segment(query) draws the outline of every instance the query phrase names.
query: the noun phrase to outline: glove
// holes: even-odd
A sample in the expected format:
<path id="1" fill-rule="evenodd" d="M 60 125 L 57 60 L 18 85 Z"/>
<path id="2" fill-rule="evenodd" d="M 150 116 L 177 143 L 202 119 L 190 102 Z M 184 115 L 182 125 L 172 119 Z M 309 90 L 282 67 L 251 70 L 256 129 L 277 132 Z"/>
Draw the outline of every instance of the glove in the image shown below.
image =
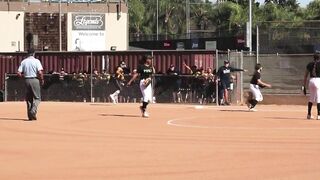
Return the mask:
<path id="1" fill-rule="evenodd" d="M 151 82 L 151 78 L 148 78 L 143 81 L 143 84 L 146 88 Z"/>
<path id="2" fill-rule="evenodd" d="M 300 87 L 302 88 L 302 91 L 305 96 L 307 94 L 306 89 L 306 87 L 304 86 Z"/>

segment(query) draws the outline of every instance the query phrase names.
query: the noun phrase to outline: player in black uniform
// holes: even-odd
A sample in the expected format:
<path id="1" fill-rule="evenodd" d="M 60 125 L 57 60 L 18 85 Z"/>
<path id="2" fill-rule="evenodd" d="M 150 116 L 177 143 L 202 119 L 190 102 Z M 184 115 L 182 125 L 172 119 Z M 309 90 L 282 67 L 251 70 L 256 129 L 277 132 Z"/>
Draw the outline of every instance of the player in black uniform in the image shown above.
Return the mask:
<path id="1" fill-rule="evenodd" d="M 110 94 L 110 97 L 112 101 L 114 104 L 118 103 L 118 96 L 120 93 L 120 92 L 123 88 L 124 83 L 125 79 L 124 76 L 124 72 L 121 66 L 118 66 L 116 70 L 114 82 L 116 89 L 116 91 L 112 94 Z"/>
<path id="2" fill-rule="evenodd" d="M 305 88 L 307 83 L 308 75 L 310 74 L 309 86 L 310 96 L 309 95 L 308 110 L 307 119 L 313 119 L 311 112 L 313 104 L 313 102 L 317 103 L 317 112 L 318 110 L 317 116 L 317 120 L 320 120 L 320 53 L 315 53 L 314 56 L 314 61 L 309 63 L 306 68 L 306 70 L 304 78 L 304 93 L 306 94 Z"/>
<path id="3" fill-rule="evenodd" d="M 221 99 L 223 95 L 224 104 L 225 105 L 230 105 L 229 99 L 229 95 L 228 91 L 230 88 L 230 87 L 231 72 L 242 71 L 246 71 L 247 70 L 234 68 L 230 66 L 230 62 L 227 60 L 224 61 L 224 66 L 222 66 L 218 69 L 217 76 L 218 80 L 220 81 L 219 86 L 220 84 L 220 92 L 218 93 L 222 93 L 220 95 Z M 219 103 L 221 104 L 223 103 Z"/>
<path id="4" fill-rule="evenodd" d="M 152 59 L 153 57 L 149 55 L 145 55 L 142 60 L 142 64 L 140 64 L 137 70 L 137 74 L 134 75 L 128 83 L 128 86 L 130 86 L 133 80 L 134 81 L 140 74 L 140 89 L 143 96 L 143 99 L 142 106 L 140 106 L 140 109 L 142 113 L 142 117 L 149 117 L 149 115 L 146 110 L 149 103 L 150 101 L 151 103 L 153 99 L 152 96 L 152 88 L 151 83 L 152 79 L 152 75 L 155 71 L 154 67 L 152 65 Z"/>
<path id="5" fill-rule="evenodd" d="M 255 71 L 253 76 L 250 82 L 250 92 L 252 93 L 252 97 L 249 97 L 247 101 L 247 106 L 248 104 L 249 111 L 257 111 L 254 109 L 258 102 L 259 102 L 263 100 L 263 97 L 261 93 L 260 88 L 268 87 L 271 88 L 271 85 L 264 82 L 262 82 L 261 77 L 261 72 L 262 68 L 261 64 L 256 64 L 255 67 Z"/>

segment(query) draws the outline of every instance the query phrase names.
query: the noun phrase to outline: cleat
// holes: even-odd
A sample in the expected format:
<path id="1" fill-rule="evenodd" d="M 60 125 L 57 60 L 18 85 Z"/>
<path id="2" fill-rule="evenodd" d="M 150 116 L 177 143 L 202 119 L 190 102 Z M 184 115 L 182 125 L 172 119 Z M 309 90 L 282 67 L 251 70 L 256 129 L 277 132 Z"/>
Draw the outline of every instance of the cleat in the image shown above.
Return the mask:
<path id="1" fill-rule="evenodd" d="M 257 112 L 257 110 L 253 108 L 250 108 L 249 111 L 252 112 Z"/>
<path id="2" fill-rule="evenodd" d="M 225 102 L 225 103 L 226 106 L 230 106 L 232 104 L 228 102 Z"/>
<path id="3" fill-rule="evenodd" d="M 149 114 L 146 112 L 145 111 L 142 115 L 142 117 L 147 118 L 149 117 Z"/>
<path id="4" fill-rule="evenodd" d="M 320 120 L 320 115 L 317 115 L 317 120 Z"/>
<path id="5" fill-rule="evenodd" d="M 315 118 L 311 115 L 307 115 L 307 119 L 312 120 L 310 119 L 314 119 Z M 317 119 L 318 119 L 318 118 L 317 117 Z"/>

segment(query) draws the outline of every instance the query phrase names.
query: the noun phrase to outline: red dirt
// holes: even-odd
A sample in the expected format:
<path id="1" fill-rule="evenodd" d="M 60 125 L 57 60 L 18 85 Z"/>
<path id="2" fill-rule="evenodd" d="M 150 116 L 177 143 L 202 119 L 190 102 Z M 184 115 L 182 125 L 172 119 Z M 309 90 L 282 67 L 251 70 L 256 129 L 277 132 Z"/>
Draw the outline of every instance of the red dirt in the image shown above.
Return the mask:
<path id="1" fill-rule="evenodd" d="M 13 103 L 0 103 L 0 179 L 66 179 L 70 180 L 87 179 L 125 179 L 136 180 L 141 179 L 156 180 L 160 179 L 189 180 L 200 179 L 204 180 L 229 179 L 245 180 L 252 179 L 282 179 L 313 180 L 320 179 L 320 120 L 306 120 L 305 106 L 276 106 L 258 105 L 258 112 L 247 112 L 244 106 L 219 107 L 207 106 L 202 109 L 195 109 L 193 105 L 150 104 L 150 118 L 146 119 L 140 117 L 138 104 L 120 104 L 116 105 L 106 104 L 62 103 L 52 102 L 40 104 L 38 120 L 30 122 L 23 121 L 26 117 L 26 104 L 21 102 Z M 170 120 L 171 125 L 166 124 Z"/>

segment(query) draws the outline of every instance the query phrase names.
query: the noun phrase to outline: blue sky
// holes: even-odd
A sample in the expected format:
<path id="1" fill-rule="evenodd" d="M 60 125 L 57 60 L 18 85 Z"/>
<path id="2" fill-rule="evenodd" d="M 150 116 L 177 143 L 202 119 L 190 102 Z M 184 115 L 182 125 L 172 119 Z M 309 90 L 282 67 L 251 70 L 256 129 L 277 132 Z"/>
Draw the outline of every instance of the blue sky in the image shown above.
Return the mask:
<path id="1" fill-rule="evenodd" d="M 305 7 L 311 2 L 313 1 L 311 0 L 298 0 L 299 4 L 300 2 L 300 7 Z M 263 3 L 266 1 L 264 0 L 255 0 L 258 2 Z"/>

